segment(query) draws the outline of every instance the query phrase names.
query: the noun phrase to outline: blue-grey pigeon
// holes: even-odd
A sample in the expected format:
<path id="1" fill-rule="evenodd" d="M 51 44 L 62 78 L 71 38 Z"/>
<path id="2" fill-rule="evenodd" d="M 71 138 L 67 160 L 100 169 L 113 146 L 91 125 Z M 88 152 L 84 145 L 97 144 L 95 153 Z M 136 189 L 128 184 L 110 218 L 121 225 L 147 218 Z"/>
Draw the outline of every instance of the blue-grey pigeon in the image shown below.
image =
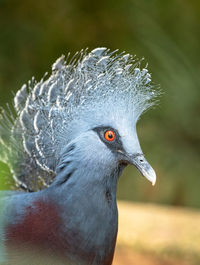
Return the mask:
<path id="1" fill-rule="evenodd" d="M 125 167 L 129 164 L 133 164 L 141 173 L 155 185 L 156 174 L 144 157 L 138 139 L 136 131 L 136 123 L 142 113 L 154 104 L 158 93 L 153 87 L 151 76 L 146 67 L 141 68 L 141 61 L 128 54 L 113 52 L 106 48 L 96 48 L 90 52 L 86 50 L 76 53 L 72 59 L 62 56 L 52 65 L 52 74 L 48 77 L 44 76 L 40 82 L 36 82 L 34 78 L 17 92 L 14 101 L 14 112 L 9 108 L 1 113 L 0 124 L 0 159 L 9 165 L 15 181 L 20 191 L 1 191 L 0 211 L 0 264 L 39 264 L 108 265 L 112 264 L 118 228 L 118 214 L 116 200 L 116 191 L 118 179 Z M 50 258 L 48 262 L 41 261 L 44 254 Z"/>

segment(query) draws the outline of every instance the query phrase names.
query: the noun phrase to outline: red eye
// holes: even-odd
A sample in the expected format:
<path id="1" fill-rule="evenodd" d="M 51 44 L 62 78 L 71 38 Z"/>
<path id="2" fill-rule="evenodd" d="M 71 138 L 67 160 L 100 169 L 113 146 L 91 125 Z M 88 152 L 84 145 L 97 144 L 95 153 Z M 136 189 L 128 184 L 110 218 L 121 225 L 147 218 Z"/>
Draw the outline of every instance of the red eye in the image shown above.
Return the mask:
<path id="1" fill-rule="evenodd" d="M 109 130 L 105 132 L 104 136 L 107 141 L 113 141 L 115 138 L 115 133 L 111 130 Z"/>

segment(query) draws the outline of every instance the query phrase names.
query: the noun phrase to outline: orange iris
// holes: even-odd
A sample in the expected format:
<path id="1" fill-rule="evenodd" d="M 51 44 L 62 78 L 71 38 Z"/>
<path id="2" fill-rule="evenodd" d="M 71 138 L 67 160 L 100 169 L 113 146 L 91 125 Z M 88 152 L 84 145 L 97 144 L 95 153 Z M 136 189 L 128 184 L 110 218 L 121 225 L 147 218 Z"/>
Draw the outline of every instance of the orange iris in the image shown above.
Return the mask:
<path id="1" fill-rule="evenodd" d="M 109 130 L 105 132 L 104 136 L 107 141 L 113 141 L 115 138 L 115 133 L 111 130 Z"/>

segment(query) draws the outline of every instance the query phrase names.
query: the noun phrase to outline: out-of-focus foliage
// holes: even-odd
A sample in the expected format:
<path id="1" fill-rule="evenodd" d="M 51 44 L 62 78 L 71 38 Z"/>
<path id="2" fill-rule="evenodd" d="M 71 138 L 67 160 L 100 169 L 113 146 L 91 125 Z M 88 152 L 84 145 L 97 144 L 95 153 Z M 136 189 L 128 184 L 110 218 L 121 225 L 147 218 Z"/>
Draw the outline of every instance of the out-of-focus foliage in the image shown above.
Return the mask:
<path id="1" fill-rule="evenodd" d="M 138 132 L 144 152 L 157 172 L 158 178 L 157 184 L 154 189 L 146 180 L 141 178 L 133 167 L 128 167 L 125 173 L 120 180 L 118 197 L 124 199 L 138 200 L 200 207 L 199 191 L 200 183 L 200 123 L 199 119 L 200 109 L 200 65 L 199 61 L 200 33 L 200 2 L 196 0 L 170 0 L 166 1 L 158 0 L 118 0 L 104 1 L 81 0 L 31 1 L 0 0 L 0 105 L 5 106 L 6 102 L 10 103 L 13 96 L 12 91 L 17 91 L 23 83 L 30 79 L 33 75 L 39 80 L 57 58 L 62 54 L 72 53 L 86 47 L 93 48 L 97 46 L 104 46 L 114 49 L 124 50 L 148 61 L 155 83 L 159 83 L 163 91 L 159 106 L 155 109 L 145 114 L 138 124 Z M 0 184 L 5 183 L 1 176 Z M 7 176 L 9 172 L 0 174 Z"/>

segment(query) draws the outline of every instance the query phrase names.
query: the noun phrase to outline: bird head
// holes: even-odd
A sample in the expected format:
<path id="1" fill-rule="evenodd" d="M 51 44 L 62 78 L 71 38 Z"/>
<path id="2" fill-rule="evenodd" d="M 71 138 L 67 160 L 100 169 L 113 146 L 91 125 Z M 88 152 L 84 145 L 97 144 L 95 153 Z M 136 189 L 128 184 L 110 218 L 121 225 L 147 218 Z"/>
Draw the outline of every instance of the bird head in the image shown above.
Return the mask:
<path id="1" fill-rule="evenodd" d="M 127 104 L 120 110 L 120 103 L 110 101 L 108 105 L 105 101 L 95 105 L 95 109 L 92 108 L 82 115 L 80 120 L 75 120 L 71 125 L 71 132 L 72 138 L 66 147 L 64 147 L 57 169 L 63 168 L 69 166 L 69 161 L 75 160 L 79 166 L 85 169 L 85 172 L 102 172 L 102 177 L 111 175 L 112 171 L 118 168 L 123 168 L 129 164 L 134 165 L 140 172 L 146 178 L 154 185 L 156 181 L 156 174 L 148 162 L 147 162 L 141 149 L 136 130 L 136 121 L 129 114 Z M 101 108 L 103 103 L 103 111 Z M 71 147 L 69 146 L 73 146 L 73 152 Z M 94 114 L 95 110 L 98 113 Z"/>
<path id="2" fill-rule="evenodd" d="M 141 67 L 141 61 L 128 54 L 113 52 L 106 48 L 97 48 L 88 53 L 86 49 L 78 53 L 70 60 L 62 56 L 52 65 L 52 73 L 48 79 L 37 82 L 33 79 L 28 86 L 24 85 L 17 93 L 13 103 L 17 113 L 17 118 L 11 131 L 11 138 L 13 146 L 21 146 L 14 156 L 17 161 L 17 168 L 12 168 L 18 181 L 25 184 L 28 188 L 38 182 L 40 186 L 48 186 L 60 172 L 69 171 L 73 161 L 76 168 L 82 168 L 85 172 L 103 172 L 107 175 L 117 168 L 132 164 L 148 179 L 155 185 L 156 176 L 154 171 L 144 157 L 137 136 L 136 125 L 141 114 L 154 104 L 157 93 L 151 81 L 151 76 L 146 67 Z M 23 177 L 27 174 L 31 177 L 27 180 Z"/>

